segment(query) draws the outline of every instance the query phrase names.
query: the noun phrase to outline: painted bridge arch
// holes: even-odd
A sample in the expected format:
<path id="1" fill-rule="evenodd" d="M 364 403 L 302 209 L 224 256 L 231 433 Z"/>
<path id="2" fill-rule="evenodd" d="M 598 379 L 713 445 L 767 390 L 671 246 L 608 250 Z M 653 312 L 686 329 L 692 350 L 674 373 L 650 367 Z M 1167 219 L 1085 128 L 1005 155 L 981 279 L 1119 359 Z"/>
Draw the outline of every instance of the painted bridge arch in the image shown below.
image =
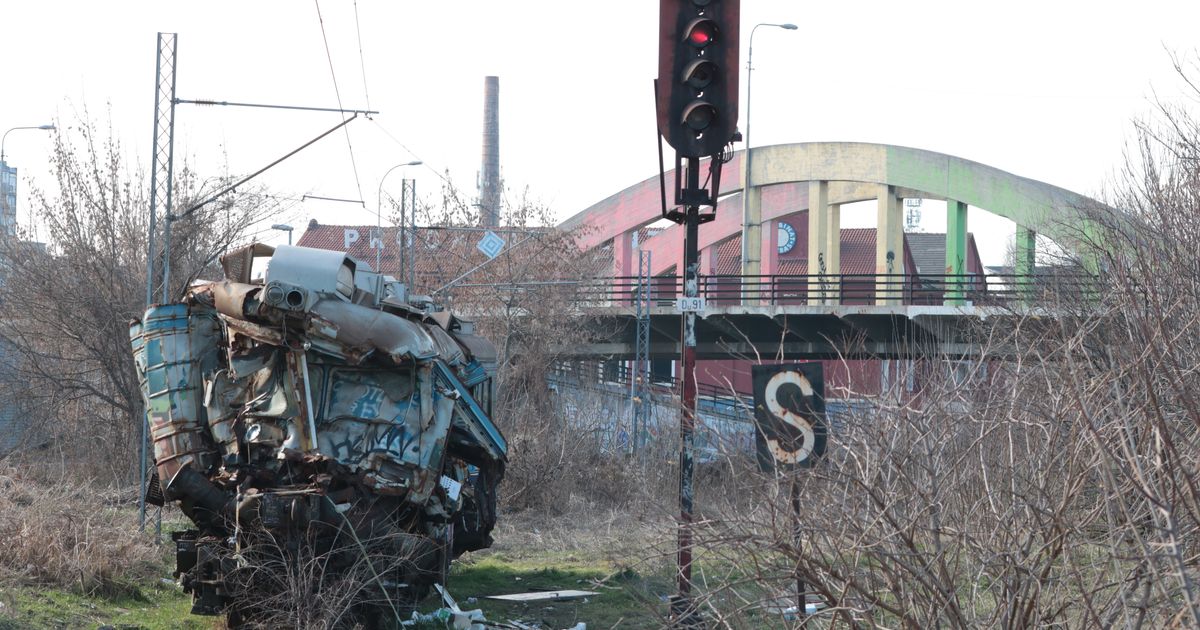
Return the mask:
<path id="1" fill-rule="evenodd" d="M 725 168 L 716 219 L 699 230 L 702 255 L 712 256 L 718 244 L 742 232 L 743 203 L 756 226 L 747 233 L 742 273 L 749 276 L 772 272 L 773 248 L 772 229 L 764 240 L 761 227 L 803 211 L 807 213 L 809 269 L 816 269 L 817 257 L 833 261 L 829 273 L 836 274 L 839 216 L 841 204 L 877 199 L 876 273 L 899 272 L 888 263 L 903 246 L 902 198 L 934 199 L 947 201 L 946 274 L 963 274 L 966 243 L 966 211 L 968 204 L 1011 220 L 1018 226 L 1016 273 L 1032 272 L 1034 239 L 1039 232 L 1069 250 L 1086 225 L 1085 216 L 1103 204 L 1078 193 L 963 158 L 911 147 L 855 142 L 817 142 L 766 146 L 754 149 L 750 191 L 745 191 L 744 151 L 736 152 Z M 579 242 L 586 250 L 612 243 L 615 276 L 636 273 L 634 236 L 639 229 L 660 219 L 661 194 L 658 176 L 642 181 L 595 204 L 563 222 L 563 228 L 581 228 Z M 673 226 L 639 244 L 652 252 L 653 274 L 667 271 L 682 259 L 682 228 Z"/>

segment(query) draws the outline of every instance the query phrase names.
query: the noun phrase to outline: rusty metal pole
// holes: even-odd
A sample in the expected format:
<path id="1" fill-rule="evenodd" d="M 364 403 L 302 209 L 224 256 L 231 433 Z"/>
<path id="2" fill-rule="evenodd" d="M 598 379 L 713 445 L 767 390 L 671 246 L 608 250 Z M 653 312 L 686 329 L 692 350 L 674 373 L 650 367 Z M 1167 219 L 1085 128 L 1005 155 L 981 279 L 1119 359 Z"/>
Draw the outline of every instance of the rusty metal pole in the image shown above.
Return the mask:
<path id="1" fill-rule="evenodd" d="M 797 555 L 801 554 L 802 537 L 801 532 L 801 507 L 798 481 L 794 476 L 791 482 L 791 500 L 793 519 L 793 529 L 794 543 Z M 799 558 L 798 558 L 795 574 L 797 594 L 797 619 L 804 619 L 807 615 L 807 588 L 800 571 Z"/>
<path id="2" fill-rule="evenodd" d="M 692 530 L 694 495 L 693 480 L 694 434 L 697 390 L 695 365 L 696 361 L 695 310 L 688 310 L 681 314 L 681 357 L 680 366 L 682 377 L 680 431 L 681 438 L 680 455 L 680 484 L 679 488 L 680 518 L 678 537 L 678 555 L 679 573 L 678 580 L 680 612 L 688 617 L 680 620 L 686 625 L 693 614 L 690 598 L 691 590 Z M 698 297 L 698 243 L 699 205 L 688 205 L 685 210 L 684 278 L 684 297 L 693 298 Z M 699 191 L 699 158 L 687 158 L 686 190 Z"/>

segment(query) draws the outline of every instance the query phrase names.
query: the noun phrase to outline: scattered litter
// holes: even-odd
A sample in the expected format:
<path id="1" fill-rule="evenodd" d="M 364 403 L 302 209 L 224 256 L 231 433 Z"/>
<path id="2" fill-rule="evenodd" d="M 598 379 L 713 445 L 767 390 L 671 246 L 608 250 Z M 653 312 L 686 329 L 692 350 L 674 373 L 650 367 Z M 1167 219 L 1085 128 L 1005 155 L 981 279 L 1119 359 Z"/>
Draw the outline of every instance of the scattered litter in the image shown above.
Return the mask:
<path id="1" fill-rule="evenodd" d="M 457 630 L 485 630 L 488 626 L 483 625 L 488 623 L 480 609 L 465 611 L 461 610 L 455 600 L 441 584 L 434 584 L 435 587 L 441 596 L 446 606 L 430 613 L 419 613 L 414 611 L 410 620 L 400 622 L 405 626 L 412 626 L 418 623 L 441 623 Z"/>
<path id="2" fill-rule="evenodd" d="M 400 623 L 405 626 L 412 626 L 418 623 L 435 623 L 444 625 L 457 630 L 484 630 L 491 627 L 496 627 L 485 619 L 481 609 L 477 609 L 468 611 L 454 610 L 444 607 L 429 613 L 423 613 L 413 612 L 411 619 Z"/>
<path id="3" fill-rule="evenodd" d="M 576 625 L 564 630 L 587 630 L 586 623 L 582 622 L 576 623 Z"/>
<path id="4" fill-rule="evenodd" d="M 458 611 L 453 613 L 452 622 L 452 627 L 456 630 L 484 630 L 485 626 L 482 624 L 487 622 L 481 609 L 475 609 L 468 611 Z"/>
<path id="5" fill-rule="evenodd" d="M 598 592 L 578 590 L 558 590 L 554 591 L 538 591 L 514 594 L 486 596 L 486 599 L 503 601 L 518 602 L 553 601 L 565 601 L 598 595 Z"/>
<path id="6" fill-rule="evenodd" d="M 410 620 L 402 621 L 401 624 L 405 626 L 412 626 L 418 623 L 445 623 L 450 619 L 452 612 L 447 608 L 442 608 L 430 613 L 419 613 L 414 611 Z"/>
<path id="7" fill-rule="evenodd" d="M 767 603 L 759 607 L 766 612 L 773 614 L 779 614 L 783 615 L 785 620 L 794 621 L 798 619 L 797 614 L 798 608 L 794 603 L 789 605 L 780 603 Z M 826 606 L 822 603 L 814 603 L 810 602 L 805 605 L 807 615 L 814 615 Z"/>
<path id="8" fill-rule="evenodd" d="M 443 585 L 435 582 L 434 587 L 441 596 L 446 607 L 452 610 L 459 610 L 458 604 Z"/>
<path id="9" fill-rule="evenodd" d="M 792 606 L 783 611 L 784 619 L 790 621 L 794 621 L 798 620 L 797 612 L 798 608 L 796 606 Z M 805 604 L 805 611 L 806 615 L 814 615 L 821 609 L 818 605 L 810 603 Z"/>

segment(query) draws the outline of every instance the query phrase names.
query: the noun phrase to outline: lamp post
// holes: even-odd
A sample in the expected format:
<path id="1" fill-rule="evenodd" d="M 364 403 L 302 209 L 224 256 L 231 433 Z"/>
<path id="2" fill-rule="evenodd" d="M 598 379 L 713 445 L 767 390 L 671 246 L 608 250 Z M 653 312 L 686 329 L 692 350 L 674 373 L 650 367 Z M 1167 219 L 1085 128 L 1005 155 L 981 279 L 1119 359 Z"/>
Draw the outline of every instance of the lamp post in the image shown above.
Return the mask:
<path id="1" fill-rule="evenodd" d="M 288 246 L 292 245 L 292 233 L 294 228 L 290 225 L 286 224 L 274 224 L 270 227 L 275 230 L 287 232 L 288 238 Z"/>
<path id="2" fill-rule="evenodd" d="M 381 196 L 384 183 L 389 174 L 399 168 L 411 166 L 417 166 L 424 163 L 420 160 L 414 160 L 408 162 L 394 165 L 381 177 L 377 191 L 377 227 L 376 236 L 379 240 L 378 247 L 376 247 L 376 266 L 375 271 L 381 274 L 381 257 L 383 241 L 381 229 Z M 402 206 L 401 213 L 399 247 L 403 248 L 405 232 L 405 222 L 404 209 Z M 402 250 L 400 260 L 403 265 L 403 250 Z M 400 274 L 400 279 L 403 280 L 403 270 Z"/>
<path id="3" fill-rule="evenodd" d="M 750 192 L 752 188 L 751 173 L 751 100 L 753 39 L 758 28 L 764 26 L 780 28 L 786 30 L 798 30 L 795 24 L 758 23 L 753 27 L 749 40 L 747 70 L 747 90 L 744 171 L 744 181 L 742 198 L 743 228 L 741 248 L 742 273 L 745 277 L 752 252 L 756 259 L 761 256 L 761 230 L 755 243 L 750 243 L 749 232 L 752 226 L 759 226 L 761 218 L 761 207 L 752 208 L 750 201 Z M 743 289 L 743 303 L 748 298 L 748 292 Z M 756 246 L 759 251 L 753 253 L 751 245 Z M 747 285 L 743 277 L 743 287 Z"/>
<path id="4" fill-rule="evenodd" d="M 6 215 L 12 212 L 13 216 L 13 229 L 15 229 L 16 218 L 14 209 L 10 207 L 8 199 L 9 195 L 8 176 L 10 170 L 5 159 L 5 146 L 8 134 L 15 130 L 53 130 L 57 128 L 52 124 L 45 124 L 36 126 L 19 126 L 8 128 L 0 139 L 0 205 L 3 209 L 3 214 Z"/>
<path id="5" fill-rule="evenodd" d="M 7 135 L 15 130 L 54 130 L 57 128 L 52 124 L 43 124 L 45 125 L 33 126 L 21 126 L 13 127 L 7 130 L 0 139 L 0 163 L 5 163 L 5 155 L 4 144 L 6 143 Z"/>

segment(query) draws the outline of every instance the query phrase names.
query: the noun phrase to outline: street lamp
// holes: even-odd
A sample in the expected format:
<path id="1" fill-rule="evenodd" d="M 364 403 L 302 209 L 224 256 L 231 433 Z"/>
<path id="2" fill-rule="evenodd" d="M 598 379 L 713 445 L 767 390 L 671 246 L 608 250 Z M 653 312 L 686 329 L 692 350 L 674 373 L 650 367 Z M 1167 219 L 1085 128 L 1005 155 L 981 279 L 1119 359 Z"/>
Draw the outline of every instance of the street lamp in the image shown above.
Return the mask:
<path id="1" fill-rule="evenodd" d="M 408 162 L 394 165 L 386 171 L 380 180 L 377 191 L 377 225 L 376 238 L 380 239 L 376 250 L 376 265 L 375 272 L 382 273 L 380 268 L 381 264 L 382 243 L 381 210 L 381 197 L 383 184 L 390 173 L 399 168 L 411 166 L 416 166 L 424 164 L 421 160 L 413 160 Z M 405 232 L 405 219 L 402 207 L 401 211 L 400 232 L 400 239 L 398 246 L 403 248 Z M 403 263 L 403 251 L 401 251 L 400 261 Z M 400 279 L 403 280 L 403 269 L 400 272 Z M 415 226 L 415 216 L 414 218 L 414 228 Z"/>
<path id="2" fill-rule="evenodd" d="M 0 139 L 0 163 L 5 163 L 5 153 L 4 146 L 8 134 L 15 130 L 54 130 L 57 128 L 52 124 L 43 124 L 45 125 L 33 126 L 21 126 L 13 127 L 7 130 Z"/>
<path id="3" fill-rule="evenodd" d="M 741 248 L 742 274 L 745 275 L 751 252 L 750 247 L 749 230 L 752 224 L 758 224 L 761 217 L 761 208 L 756 212 L 757 216 L 751 216 L 750 192 L 752 188 L 751 173 L 751 159 L 752 155 L 750 130 L 751 112 L 751 86 L 753 69 L 752 65 L 753 43 L 754 35 L 758 28 L 764 26 L 780 28 L 786 30 L 798 30 L 797 25 L 789 23 L 780 24 L 770 23 L 759 23 L 753 27 L 749 40 L 747 70 L 747 93 L 744 166 L 744 181 L 742 198 L 743 220 L 743 230 Z M 761 229 L 757 245 L 760 251 L 755 254 L 761 256 Z M 745 290 L 742 295 L 745 299 Z"/>
<path id="4" fill-rule="evenodd" d="M 9 202 L 9 173 L 14 171 L 14 182 L 15 180 L 15 169 L 10 169 L 5 160 L 5 146 L 8 134 L 15 130 L 52 130 L 56 128 L 52 123 L 36 126 L 19 126 L 8 129 L 0 139 L 0 207 L 3 211 L 3 215 L 12 214 L 13 227 L 11 228 L 15 234 L 15 226 L 16 222 L 15 209 L 11 208 Z M 6 232 L 10 228 L 4 227 Z"/>
<path id="5" fill-rule="evenodd" d="M 294 228 L 292 226 L 285 224 L 273 224 L 271 227 L 272 229 L 282 231 L 286 231 L 288 236 L 288 246 L 292 245 L 292 233 Z"/>

